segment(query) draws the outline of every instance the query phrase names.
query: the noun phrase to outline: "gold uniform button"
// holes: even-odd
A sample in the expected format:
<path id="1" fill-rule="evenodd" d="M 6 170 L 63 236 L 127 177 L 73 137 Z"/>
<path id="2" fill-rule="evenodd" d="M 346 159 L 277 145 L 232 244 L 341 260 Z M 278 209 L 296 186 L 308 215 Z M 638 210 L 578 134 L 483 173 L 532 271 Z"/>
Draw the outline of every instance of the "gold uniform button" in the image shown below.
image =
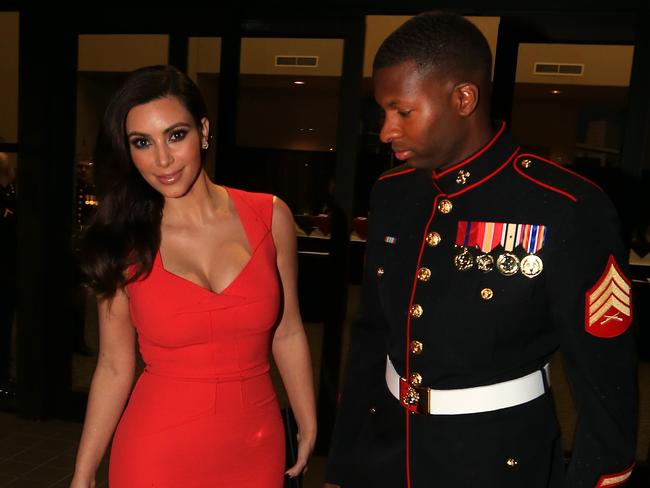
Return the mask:
<path id="1" fill-rule="evenodd" d="M 517 466 L 518 465 L 518 461 L 514 458 L 508 458 L 506 461 L 506 465 L 511 468 L 513 468 Z"/>
<path id="2" fill-rule="evenodd" d="M 434 231 L 427 234 L 426 238 L 426 242 L 430 247 L 434 247 L 438 246 L 441 241 L 441 237 L 439 233 Z"/>
<path id="3" fill-rule="evenodd" d="M 492 299 L 494 294 L 492 290 L 489 288 L 483 288 L 485 289 L 481 290 L 481 298 L 486 301 Z"/>
<path id="4" fill-rule="evenodd" d="M 412 317 L 417 318 L 421 317 L 423 313 L 423 309 L 421 305 L 417 304 L 413 304 L 415 305 L 412 305 L 409 312 L 411 316 Z"/>
<path id="5" fill-rule="evenodd" d="M 411 385 L 417 387 L 421 385 L 422 381 L 422 377 L 419 373 L 415 372 L 414 372 L 409 377 Z"/>
<path id="6" fill-rule="evenodd" d="M 415 340 L 412 340 L 410 344 L 410 352 L 414 355 L 419 355 L 422 353 L 423 349 L 423 343 L 419 341 Z"/>
<path id="7" fill-rule="evenodd" d="M 447 199 L 442 199 L 438 204 L 438 209 L 441 213 L 445 214 L 449 214 L 452 211 L 453 205 L 451 201 Z"/>
<path id="8" fill-rule="evenodd" d="M 430 269 L 425 267 L 420 267 L 417 273 L 417 276 L 418 280 L 425 282 L 429 281 L 429 280 L 431 276 L 431 271 Z"/>
<path id="9" fill-rule="evenodd" d="M 460 170 L 458 173 L 456 180 L 456 183 L 460 185 L 465 185 L 467 182 L 471 174 L 469 171 L 464 170 Z"/>
<path id="10" fill-rule="evenodd" d="M 526 169 L 530 167 L 532 165 L 532 161 L 529 159 L 523 159 L 521 162 L 521 166 Z"/>
<path id="11" fill-rule="evenodd" d="M 376 270 L 376 275 L 379 279 L 380 278 L 385 274 L 385 270 L 382 266 L 378 266 Z"/>

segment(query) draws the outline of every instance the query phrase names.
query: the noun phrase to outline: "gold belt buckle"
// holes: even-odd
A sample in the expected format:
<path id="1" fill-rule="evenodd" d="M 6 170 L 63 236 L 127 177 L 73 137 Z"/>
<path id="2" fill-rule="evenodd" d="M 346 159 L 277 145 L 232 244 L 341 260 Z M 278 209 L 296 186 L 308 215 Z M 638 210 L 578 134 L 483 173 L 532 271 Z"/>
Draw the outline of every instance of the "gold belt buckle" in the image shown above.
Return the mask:
<path id="1" fill-rule="evenodd" d="M 414 387 L 418 393 L 419 399 L 417 406 L 417 412 L 421 414 L 429 414 L 429 387 Z"/>
<path id="2" fill-rule="evenodd" d="M 408 382 L 402 378 L 400 380 L 400 398 L 402 405 L 410 411 L 422 414 L 429 414 L 429 387 L 416 387 L 408 384 Z"/>

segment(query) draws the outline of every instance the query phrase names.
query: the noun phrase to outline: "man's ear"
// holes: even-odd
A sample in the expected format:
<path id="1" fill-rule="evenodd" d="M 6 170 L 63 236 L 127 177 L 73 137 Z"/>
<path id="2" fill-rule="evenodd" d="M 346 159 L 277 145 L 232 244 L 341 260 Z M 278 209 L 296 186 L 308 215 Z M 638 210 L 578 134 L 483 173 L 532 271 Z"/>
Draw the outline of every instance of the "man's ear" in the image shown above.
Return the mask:
<path id="1" fill-rule="evenodd" d="M 479 104 L 480 90 L 476 84 L 470 82 L 467 82 L 454 86 L 454 98 L 455 106 L 459 115 L 464 116 L 469 116 L 475 111 Z"/>

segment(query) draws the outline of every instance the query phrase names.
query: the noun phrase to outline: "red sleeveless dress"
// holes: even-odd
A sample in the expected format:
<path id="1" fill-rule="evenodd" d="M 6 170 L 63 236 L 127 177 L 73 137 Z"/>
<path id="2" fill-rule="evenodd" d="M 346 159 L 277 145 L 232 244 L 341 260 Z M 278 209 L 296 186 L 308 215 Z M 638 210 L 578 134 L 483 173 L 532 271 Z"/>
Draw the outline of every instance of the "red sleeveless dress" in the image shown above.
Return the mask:
<path id="1" fill-rule="evenodd" d="M 139 347 L 147 367 L 139 378 L 115 433 L 110 457 L 109 482 L 110 488 L 206 488 L 211 487 L 254 488 L 281 488 L 284 476 L 284 430 L 274 390 L 269 375 L 268 357 L 272 335 L 279 317 L 281 296 L 274 243 L 271 232 L 272 196 L 228 189 L 248 238 L 252 255 L 245 267 L 230 285 L 220 293 L 213 292 L 165 270 L 158 252 L 152 271 L 147 277 L 128 286 L 131 316 L 137 330 Z"/>

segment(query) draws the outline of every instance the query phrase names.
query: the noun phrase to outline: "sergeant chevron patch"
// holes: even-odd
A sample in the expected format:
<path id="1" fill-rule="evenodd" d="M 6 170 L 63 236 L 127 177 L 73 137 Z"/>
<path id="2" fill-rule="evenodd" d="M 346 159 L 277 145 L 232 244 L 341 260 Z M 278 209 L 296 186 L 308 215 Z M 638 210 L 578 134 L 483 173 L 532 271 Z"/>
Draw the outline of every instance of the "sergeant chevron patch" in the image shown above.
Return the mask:
<path id="1" fill-rule="evenodd" d="M 631 284 L 620 270 L 614 258 L 610 255 L 605 271 L 593 287 L 586 293 L 585 312 L 585 328 L 587 332 L 597 337 L 610 338 L 620 335 L 628 328 L 632 320 Z"/>
<path id="2" fill-rule="evenodd" d="M 620 473 L 608 475 L 603 475 L 599 480 L 595 488 L 599 488 L 612 487 L 619 486 L 625 483 L 630 477 L 634 468 L 634 464 L 626 470 Z"/>

